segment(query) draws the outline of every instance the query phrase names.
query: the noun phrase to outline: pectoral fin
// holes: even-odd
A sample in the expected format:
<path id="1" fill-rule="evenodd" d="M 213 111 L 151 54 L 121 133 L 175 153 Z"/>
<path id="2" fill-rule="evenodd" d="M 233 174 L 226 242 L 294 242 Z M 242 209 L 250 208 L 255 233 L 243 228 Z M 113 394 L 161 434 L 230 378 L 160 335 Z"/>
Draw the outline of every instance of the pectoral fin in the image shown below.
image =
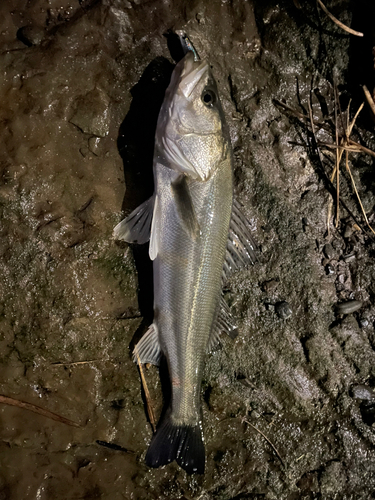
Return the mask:
<path id="1" fill-rule="evenodd" d="M 226 254 L 223 271 L 223 282 L 227 279 L 232 272 L 243 267 L 253 264 L 257 261 L 257 246 L 250 230 L 250 224 L 242 212 L 240 204 L 234 199 L 233 203 L 232 214 L 229 231 Z"/>
<path id="2" fill-rule="evenodd" d="M 135 243 L 142 244 L 147 242 L 150 238 L 150 234 L 153 210 L 154 208 L 154 196 L 152 196 L 138 207 L 127 217 L 114 228 L 113 235 L 115 239 L 125 241 L 129 243 Z"/>
<path id="3" fill-rule="evenodd" d="M 158 197 L 156 194 L 155 198 L 153 216 L 152 218 L 151 233 L 149 251 L 149 256 L 151 260 L 155 260 L 157 256 L 159 251 L 160 235 L 160 222 L 161 214 L 160 214 Z"/>
<path id="4" fill-rule="evenodd" d="M 178 216 L 182 225 L 189 236 L 194 240 L 198 238 L 200 234 L 200 227 L 195 212 L 189 189 L 185 175 L 180 175 L 176 180 L 171 183 L 171 188 L 173 195 Z"/>

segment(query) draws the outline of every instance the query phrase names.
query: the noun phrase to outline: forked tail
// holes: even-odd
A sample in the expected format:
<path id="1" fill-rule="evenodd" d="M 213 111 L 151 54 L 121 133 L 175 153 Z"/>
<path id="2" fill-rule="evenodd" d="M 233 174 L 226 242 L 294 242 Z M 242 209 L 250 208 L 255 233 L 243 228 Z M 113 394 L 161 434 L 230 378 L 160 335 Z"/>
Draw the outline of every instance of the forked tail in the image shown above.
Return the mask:
<path id="1" fill-rule="evenodd" d="M 173 423 L 168 413 L 159 427 L 153 437 L 146 455 L 146 464 L 151 467 L 156 468 L 167 464 L 175 460 L 186 472 L 190 474 L 194 473 L 203 474 L 205 467 L 205 450 L 200 425 L 192 426 L 186 425 L 178 426 Z"/>

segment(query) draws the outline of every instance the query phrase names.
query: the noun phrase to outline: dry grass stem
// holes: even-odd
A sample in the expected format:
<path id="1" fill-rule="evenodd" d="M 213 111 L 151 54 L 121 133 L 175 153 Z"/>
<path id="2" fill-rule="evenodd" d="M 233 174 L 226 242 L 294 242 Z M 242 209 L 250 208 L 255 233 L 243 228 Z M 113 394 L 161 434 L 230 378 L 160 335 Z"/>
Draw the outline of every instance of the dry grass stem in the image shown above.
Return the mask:
<path id="1" fill-rule="evenodd" d="M 317 0 L 319 5 L 322 9 L 332 21 L 342 29 L 347 32 L 351 34 L 357 36 L 362 37 L 365 35 L 361 32 L 359 32 L 352 29 L 348 27 L 336 18 L 325 6 L 322 2 L 321 0 Z"/>
<path id="2" fill-rule="evenodd" d="M 358 153 L 365 152 L 362 147 L 358 147 L 357 145 L 342 145 L 344 144 L 339 145 L 323 142 L 318 142 L 318 146 L 320 147 L 324 147 L 330 149 L 337 149 L 346 151 L 351 152 L 356 152 Z M 334 169 L 334 174 L 336 174 L 336 172 Z"/>
<path id="3" fill-rule="evenodd" d="M 318 145 L 320 147 L 325 147 L 329 149 L 334 149 L 338 148 L 344 150 L 346 150 L 350 152 L 365 153 L 375 157 L 375 152 L 350 139 L 349 138 L 348 144 L 344 145 L 342 145 L 342 144 L 338 146 L 335 144 L 323 142 L 319 142 Z"/>
<path id="4" fill-rule="evenodd" d="M 344 151 L 348 154 L 349 152 L 364 153 L 369 154 L 375 157 L 375 152 L 351 139 L 350 137 L 359 114 L 363 108 L 365 103 L 362 103 L 355 114 L 353 120 L 350 121 L 350 101 L 346 113 L 342 113 L 337 88 L 338 87 L 334 86 L 335 106 L 335 121 L 331 127 L 328 123 L 324 123 L 314 120 L 311 101 L 311 95 L 308 101 L 308 115 L 299 112 L 291 108 L 278 100 L 274 100 L 275 104 L 280 106 L 301 120 L 309 122 L 320 164 L 323 169 L 323 164 L 319 148 L 323 147 L 335 150 L 335 165 L 329 180 L 331 185 L 332 191 L 336 191 L 336 221 L 335 225 L 337 228 L 339 221 L 339 208 L 340 202 L 358 227 L 368 235 L 373 240 L 373 236 L 366 232 L 344 201 L 340 197 L 340 181 L 339 166 L 341 162 Z M 316 137 L 315 126 L 330 132 L 335 131 L 335 143 L 318 142 Z M 349 168 L 347 166 L 347 170 L 350 176 L 352 184 L 368 227 L 375 234 L 369 223 Z M 334 196 L 332 195 L 329 200 L 327 218 L 327 233 L 330 234 L 330 222 L 332 214 Z M 341 128 L 338 127 L 338 119 L 341 123 Z M 333 184 L 336 176 L 336 188 Z"/>
<path id="5" fill-rule="evenodd" d="M 338 228 L 339 218 L 339 209 L 340 205 L 339 200 L 339 192 L 340 186 L 339 182 L 340 164 L 341 159 L 342 155 L 342 151 L 339 151 L 338 147 L 339 145 L 338 133 L 337 114 L 337 101 L 338 103 L 337 89 L 336 84 L 334 88 L 335 106 L 335 139 L 337 147 L 335 151 L 336 164 L 335 162 L 336 180 L 336 216 L 335 227 Z"/>
<path id="6" fill-rule="evenodd" d="M 277 449 L 276 448 L 267 436 L 261 431 L 248 421 L 246 419 L 242 419 L 242 422 L 246 423 L 249 425 L 260 434 L 264 437 L 264 438 L 270 445 L 276 454 L 283 466 L 285 467 L 284 461 L 282 459 Z"/>
<path id="7" fill-rule="evenodd" d="M 349 166 L 348 159 L 348 153 L 346 150 L 346 168 L 350 176 L 353 187 L 355 192 L 363 214 L 367 225 L 375 236 L 375 232 L 369 223 L 367 216 L 361 201 L 359 194 L 357 190 L 356 185 Z"/>
<path id="8" fill-rule="evenodd" d="M 361 150 L 363 152 L 371 155 L 375 157 L 375 152 L 356 142 L 351 139 L 349 139 L 349 144 L 355 146 Z"/>
<path id="9" fill-rule="evenodd" d="M 305 121 L 311 122 L 311 117 L 297 111 L 278 100 L 274 98 L 274 103 L 280 106 L 284 109 L 292 114 L 297 118 L 301 119 Z M 324 123 L 318 121 L 313 119 L 313 124 L 320 128 L 318 129 L 323 129 L 329 132 L 333 131 L 332 130 L 329 126 Z"/>
<path id="10" fill-rule="evenodd" d="M 359 114 L 363 108 L 364 106 L 364 102 L 363 102 L 358 109 L 352 121 L 348 126 L 346 133 L 347 139 L 349 142 L 351 133 Z M 349 122 L 349 106 L 348 108 L 348 124 Z"/>
<path id="11" fill-rule="evenodd" d="M 9 397 L 0 395 L 0 403 L 6 404 L 12 406 L 16 406 L 16 407 L 28 410 L 45 417 L 73 427 L 82 427 L 79 424 L 66 418 L 33 404 L 22 401 Z"/>
<path id="12" fill-rule="evenodd" d="M 366 99 L 371 109 L 374 116 L 375 116 L 375 104 L 373 99 L 366 85 L 363 85 L 363 88 Z"/>
<path id="13" fill-rule="evenodd" d="M 363 108 L 364 104 L 363 102 L 350 123 L 350 100 L 347 111 L 347 125 L 345 128 L 345 137 L 341 138 L 340 143 L 338 138 L 337 115 L 337 90 L 335 86 L 335 129 L 336 127 L 335 136 L 336 144 L 321 143 L 321 145 L 331 148 L 334 148 L 336 152 L 336 159 L 335 166 L 330 179 L 332 183 L 336 175 L 337 182 L 337 186 L 336 190 L 337 194 L 336 207 L 336 221 L 335 226 L 338 227 L 339 217 L 339 167 L 344 150 L 346 154 L 346 167 L 351 179 L 353 187 L 360 205 L 367 224 L 371 231 L 375 234 L 369 223 L 357 190 L 348 163 L 348 152 L 362 152 L 364 147 L 356 143 L 350 139 L 350 135 L 360 112 Z M 329 223 L 332 212 L 332 199 L 328 205 L 327 224 L 328 235 L 330 233 L 329 228 Z M 342 120 L 342 114 L 340 109 L 340 115 Z"/>
<path id="14" fill-rule="evenodd" d="M 148 388 L 141 361 L 138 354 L 137 346 L 135 346 L 134 352 L 137 359 L 137 363 L 139 368 L 143 389 L 145 394 L 147 411 L 149 418 L 153 431 L 154 433 L 156 430 L 156 421 L 154 412 L 151 397 Z"/>
<path id="15" fill-rule="evenodd" d="M 311 101 L 311 96 L 308 101 L 309 110 L 309 114 L 310 124 L 316 147 L 318 147 L 316 138 L 315 133 L 314 121 L 313 117 Z M 328 206 L 327 223 L 327 230 L 329 236 L 330 232 L 329 222 L 331 218 L 331 214 L 333 202 L 331 198 Z M 332 174 L 331 180 L 331 184 L 333 182 L 334 174 Z M 319 149 L 318 151 L 319 158 L 320 158 Z"/>
<path id="16" fill-rule="evenodd" d="M 51 364 L 51 366 L 67 366 L 82 365 L 96 362 L 103 361 L 105 360 L 102 360 L 97 359 L 95 360 L 91 360 L 72 362 L 56 362 Z"/>

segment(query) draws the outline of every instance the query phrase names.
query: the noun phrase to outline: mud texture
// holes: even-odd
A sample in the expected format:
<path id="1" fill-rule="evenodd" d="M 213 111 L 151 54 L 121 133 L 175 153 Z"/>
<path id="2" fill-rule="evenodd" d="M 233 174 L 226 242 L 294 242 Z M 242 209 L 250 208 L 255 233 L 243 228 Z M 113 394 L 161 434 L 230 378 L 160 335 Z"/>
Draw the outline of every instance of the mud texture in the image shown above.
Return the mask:
<path id="1" fill-rule="evenodd" d="M 307 120 L 310 95 L 314 120 L 334 119 L 334 81 L 337 85 L 343 113 L 351 100 L 351 119 L 363 99 L 362 83 L 373 89 L 374 4 L 370 1 L 330 0 L 324 3 L 344 23 L 366 34 L 362 39 L 348 35 L 317 9 L 315 1 L 250 1 L 70 0 L 8 0 L 0 3 L 0 131 L 0 232 L 0 394 L 43 407 L 82 425 L 74 428 L 20 408 L 0 403 L 0 499 L 44 500 L 81 499 L 375 499 L 375 294 L 374 241 L 369 234 L 343 163 L 340 196 L 357 221 L 341 205 L 337 229 L 332 220 L 327 234 L 328 207 L 334 191 L 328 180 L 333 170 L 335 150 L 322 149 L 320 164 Z M 204 477 L 188 476 L 176 464 L 150 471 L 143 462 L 152 431 L 145 409 L 139 374 L 131 359 L 131 348 L 152 319 L 152 279 L 146 248 L 115 244 L 111 236 L 114 224 L 152 192 L 152 146 L 157 115 L 173 66 L 174 47 L 165 33 L 172 29 L 186 29 L 201 56 L 211 60 L 230 129 L 235 155 L 235 190 L 262 250 L 260 263 L 233 276 L 225 290 L 227 301 L 238 320 L 239 336 L 234 340 L 223 338 L 221 350 L 209 355 L 203 382 L 202 400 L 207 458 Z M 349 163 L 369 221 L 375 226 L 375 181 L 374 156 L 350 152 Z M 352 139 L 375 150 L 374 124 L 367 104 L 353 128 Z M 157 412 L 161 407 L 160 384 L 156 368 L 145 372 Z M 318 141 L 334 143 L 334 131 L 315 128 Z M 302 115 L 300 119 L 275 101 L 282 102 Z M 105 442 L 118 445 L 117 449 L 104 447 Z"/>

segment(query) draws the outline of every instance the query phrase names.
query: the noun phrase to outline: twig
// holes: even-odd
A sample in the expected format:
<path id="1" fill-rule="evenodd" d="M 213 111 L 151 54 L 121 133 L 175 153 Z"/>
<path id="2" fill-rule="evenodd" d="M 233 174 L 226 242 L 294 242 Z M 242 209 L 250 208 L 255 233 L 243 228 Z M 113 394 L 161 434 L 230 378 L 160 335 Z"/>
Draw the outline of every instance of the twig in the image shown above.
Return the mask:
<path id="1" fill-rule="evenodd" d="M 141 378 L 142 385 L 144 390 L 146 401 L 146 405 L 149 418 L 153 431 L 154 433 L 156 429 L 156 421 L 153 408 L 151 401 L 151 397 L 148 388 L 145 376 L 144 377 L 143 367 L 140 359 L 138 353 L 137 344 L 134 349 L 135 356 L 136 356 Z"/>
<path id="2" fill-rule="evenodd" d="M 348 142 L 349 140 L 350 142 L 350 136 L 353 128 L 357 119 L 359 114 L 363 108 L 364 106 L 364 102 L 363 102 L 358 109 L 355 115 L 346 132 Z"/>
<path id="3" fill-rule="evenodd" d="M 319 5 L 322 9 L 332 21 L 340 27 L 340 28 L 349 33 L 357 36 L 362 37 L 365 35 L 361 32 L 356 31 L 348 27 L 336 18 L 325 6 L 322 2 L 321 0 L 317 0 Z"/>
<path id="4" fill-rule="evenodd" d="M 345 136 L 341 138 L 338 145 L 336 140 L 336 144 L 333 143 L 317 142 L 315 131 L 315 124 L 321 128 L 332 132 L 332 128 L 330 128 L 326 125 L 314 120 L 312 111 L 311 100 L 311 96 L 308 103 L 309 107 L 309 114 L 305 115 L 289 107 L 275 98 L 273 102 L 291 113 L 298 118 L 309 121 L 313 138 L 313 143 L 317 153 L 321 170 L 325 177 L 325 181 L 329 187 L 329 191 L 332 197 L 329 202 L 328 206 L 327 221 L 327 230 L 329 235 L 330 231 L 329 222 L 331 218 L 333 199 L 336 198 L 339 205 L 339 202 L 353 220 L 360 230 L 364 232 L 372 241 L 375 241 L 373 235 L 367 232 L 346 204 L 339 195 L 338 191 L 333 184 L 337 171 L 337 160 L 336 158 L 335 166 L 330 178 L 326 175 L 319 147 L 323 147 L 338 150 L 338 163 L 340 163 L 344 151 L 355 152 L 363 152 L 371 155 L 375 157 L 375 152 L 350 139 L 349 135 L 352 131 L 359 114 L 362 109 L 364 104 L 362 103 L 350 124 L 348 117 L 346 127 L 343 123 L 341 109 L 338 103 L 343 129 Z M 337 124 L 334 131 L 337 136 Z M 366 220 L 366 222 L 373 233 L 372 229 Z M 349 117 L 349 108 L 348 115 Z"/>
<path id="5" fill-rule="evenodd" d="M 363 206 L 359 195 L 356 187 L 355 182 L 350 169 L 348 161 L 348 151 L 346 151 L 346 168 L 350 176 L 354 190 L 356 194 L 359 203 L 367 225 L 374 235 L 375 235 L 375 231 L 374 231 L 369 223 L 366 213 Z"/>
<path id="6" fill-rule="evenodd" d="M 51 366 L 70 366 L 87 364 L 95 362 L 103 361 L 105 360 L 94 359 L 96 360 L 91 360 L 72 362 L 57 362 L 51 363 Z"/>
<path id="7" fill-rule="evenodd" d="M 340 163 L 342 155 L 342 151 L 339 151 L 338 147 L 339 145 L 338 135 L 337 112 L 337 104 L 338 98 L 337 93 L 337 87 L 335 83 L 334 88 L 335 114 L 335 139 L 337 148 L 336 148 L 335 152 L 336 164 L 335 162 L 336 180 L 336 219 L 335 226 L 337 229 L 339 222 L 339 211 L 340 207 L 339 200 L 339 192 L 340 186 L 339 181 L 340 167 Z M 341 119 L 343 114 L 340 113 Z"/>
<path id="8" fill-rule="evenodd" d="M 317 144 L 321 147 L 325 147 L 331 149 L 335 149 L 337 148 L 349 151 L 350 152 L 359 152 L 357 153 L 363 152 L 375 157 L 375 152 L 350 139 L 349 140 L 349 145 L 342 145 L 336 146 L 336 144 L 328 143 L 324 142 L 320 142 Z M 301 144 L 296 144 L 299 145 Z"/>
<path id="9" fill-rule="evenodd" d="M 368 148 L 367 148 L 356 142 L 351 139 L 349 139 L 349 143 L 352 145 L 354 145 L 358 148 L 362 150 L 362 151 L 375 157 L 375 152 Z"/>
<path id="10" fill-rule="evenodd" d="M 371 234 L 366 233 L 366 232 L 360 223 L 346 204 L 340 197 L 339 201 L 350 216 L 361 230 L 373 241 L 375 241 Z M 314 125 L 315 124 L 311 123 L 312 133 L 315 147 L 317 151 L 317 154 L 322 172 L 325 172 L 320 152 L 316 138 L 315 133 Z M 333 181 L 335 173 L 335 169 L 330 179 L 326 176 L 326 181 L 332 191 L 331 194 L 336 192 L 335 186 L 333 185 Z M 309 105 L 310 123 L 312 120 L 312 110 L 311 105 L 309 100 Z M 330 206 L 328 210 L 329 218 L 330 216 Z M 328 227 L 329 228 L 329 221 L 327 221 Z M 349 142 L 354 143 L 354 140 Z M 336 145 L 332 145 L 335 147 L 336 149 Z"/>
<path id="11" fill-rule="evenodd" d="M 363 85 L 363 88 L 366 99 L 375 117 L 375 104 L 373 99 L 366 85 Z"/>
<path id="12" fill-rule="evenodd" d="M 322 160 L 320 155 L 320 151 L 317 142 L 315 132 L 313 116 L 311 102 L 311 96 L 309 96 L 308 102 L 309 110 L 310 124 L 314 141 L 314 143 L 321 166 L 323 166 Z M 327 223 L 327 229 L 328 235 L 330 232 L 330 227 L 329 227 L 331 215 L 332 205 L 332 200 L 329 201 L 331 201 L 328 206 Z M 333 175 L 331 178 L 331 184 L 333 180 Z"/>
<path id="13" fill-rule="evenodd" d="M 277 99 L 274 99 L 274 103 L 277 105 L 281 106 L 283 108 L 287 111 L 288 111 L 296 117 L 306 121 L 310 121 L 310 117 L 291 108 Z M 324 123 L 320 122 L 316 120 L 313 120 L 313 123 L 321 129 L 323 129 L 329 132 L 332 132 L 332 130 L 329 126 Z"/>
<path id="14" fill-rule="evenodd" d="M 260 434 L 261 434 L 270 445 L 276 454 L 283 466 L 285 467 L 284 461 L 282 459 L 277 449 L 276 448 L 267 436 L 261 431 L 248 421 L 246 419 L 242 419 L 243 424 L 244 423 L 246 423 L 249 425 Z"/>
<path id="15" fill-rule="evenodd" d="M 14 406 L 28 410 L 43 416 L 70 426 L 77 427 L 81 427 L 81 425 L 77 423 L 59 415 L 38 406 L 9 397 L 0 395 L 0 403 L 9 405 Z"/>
<path id="16" fill-rule="evenodd" d="M 344 145 L 338 145 L 330 143 L 323 142 L 319 141 L 318 146 L 320 147 L 324 147 L 330 149 L 336 149 L 343 150 L 351 152 L 356 152 L 360 153 L 362 150 L 362 149 L 356 146 Z M 336 173 L 334 170 L 334 174 Z"/>
<path id="17" fill-rule="evenodd" d="M 132 450 L 130 450 L 114 443 L 110 443 L 105 441 L 100 440 L 96 440 L 96 443 L 104 447 L 118 451 L 121 451 L 125 453 L 135 454 L 136 452 Z"/>

